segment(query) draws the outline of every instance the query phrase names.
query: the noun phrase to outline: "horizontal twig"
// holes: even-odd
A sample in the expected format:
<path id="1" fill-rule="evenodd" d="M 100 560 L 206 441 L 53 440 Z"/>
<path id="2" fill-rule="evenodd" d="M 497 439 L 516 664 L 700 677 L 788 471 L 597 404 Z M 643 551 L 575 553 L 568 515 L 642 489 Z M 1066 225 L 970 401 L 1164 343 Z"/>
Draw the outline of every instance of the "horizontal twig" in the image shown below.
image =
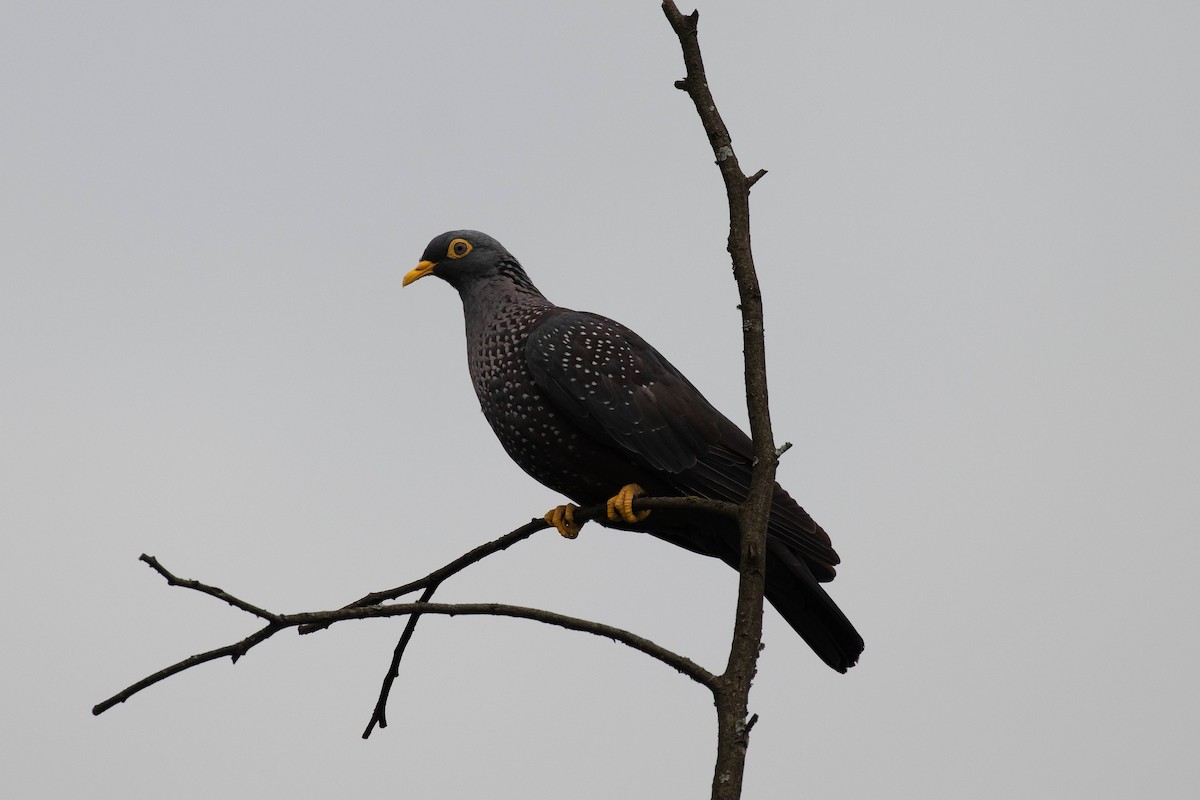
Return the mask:
<path id="1" fill-rule="evenodd" d="M 470 603 L 452 604 L 415 602 L 388 604 L 363 608 L 348 608 L 325 612 L 314 612 L 280 615 L 280 623 L 287 626 L 296 626 L 315 622 L 330 623 L 354 619 L 384 618 L 411 614 L 457 616 L 499 616 L 526 619 L 603 637 L 624 644 L 673 668 L 697 682 L 711 688 L 716 677 L 691 660 L 637 634 L 606 624 L 565 615 L 541 609 L 497 603 Z"/>

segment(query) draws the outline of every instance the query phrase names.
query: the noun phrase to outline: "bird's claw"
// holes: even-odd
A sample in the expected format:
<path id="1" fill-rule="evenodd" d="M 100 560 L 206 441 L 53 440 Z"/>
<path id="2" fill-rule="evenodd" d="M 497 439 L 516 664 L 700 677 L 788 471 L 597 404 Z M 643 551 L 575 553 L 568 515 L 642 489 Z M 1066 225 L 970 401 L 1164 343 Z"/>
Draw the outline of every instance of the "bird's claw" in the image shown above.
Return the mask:
<path id="1" fill-rule="evenodd" d="M 582 525 L 574 521 L 574 512 L 577 507 L 571 504 L 556 506 L 545 514 L 544 519 L 557 530 L 562 537 L 569 539 L 574 539 L 579 535 Z"/>
<path id="2" fill-rule="evenodd" d="M 647 510 L 635 512 L 632 507 L 633 499 L 645 493 L 643 488 L 634 482 L 623 487 L 618 493 L 607 501 L 607 516 L 610 521 L 631 524 L 643 521 L 651 512 Z"/>

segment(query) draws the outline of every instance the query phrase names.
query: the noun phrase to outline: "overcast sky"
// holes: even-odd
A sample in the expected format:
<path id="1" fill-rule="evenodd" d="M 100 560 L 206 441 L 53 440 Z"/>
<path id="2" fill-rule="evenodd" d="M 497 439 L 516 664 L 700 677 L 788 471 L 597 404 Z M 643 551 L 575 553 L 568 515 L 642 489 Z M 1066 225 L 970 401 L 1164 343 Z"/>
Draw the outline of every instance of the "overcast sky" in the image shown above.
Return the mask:
<path id="1" fill-rule="evenodd" d="M 354 622 L 309 638 L 282 634 L 239 662 L 203 665 L 93 719 L 91 705 L 166 664 L 249 634 L 254 621 L 212 599 L 164 585 L 138 554 L 278 611 L 322 610 L 416 577 L 562 501 L 511 464 L 485 424 L 466 376 L 460 301 L 439 281 L 399 285 L 433 235 L 476 227 L 503 241 L 553 301 L 619 318 L 657 346 L 733 419 L 745 421 L 735 289 L 727 264 L 723 189 L 692 105 L 671 83 L 683 75 L 679 48 L 656 2 L 3 3 L 0 7 L 0 525 L 4 701 L 0 793 L 7 797 L 242 798 L 707 797 L 716 725 L 708 693 L 659 664 L 608 641 L 519 621 L 477 618 L 424 620 L 393 695 L 389 728 L 360 740 L 401 622 Z M 1200 364 L 1200 4 L 1035 2 L 719 3 L 702 5 L 701 34 L 711 84 L 746 172 L 770 170 L 753 191 L 754 246 L 764 289 L 776 439 L 793 442 L 778 477 L 832 536 L 844 562 L 830 591 L 868 641 L 861 664 L 844 677 L 831 671 L 768 609 L 746 797 L 1191 798 L 1200 779 L 1196 689 Z M 628 627 L 719 671 L 727 651 L 737 579 L 731 569 L 649 539 L 589 526 L 574 543 L 544 533 L 445 585 L 440 599 L 530 604 Z"/>

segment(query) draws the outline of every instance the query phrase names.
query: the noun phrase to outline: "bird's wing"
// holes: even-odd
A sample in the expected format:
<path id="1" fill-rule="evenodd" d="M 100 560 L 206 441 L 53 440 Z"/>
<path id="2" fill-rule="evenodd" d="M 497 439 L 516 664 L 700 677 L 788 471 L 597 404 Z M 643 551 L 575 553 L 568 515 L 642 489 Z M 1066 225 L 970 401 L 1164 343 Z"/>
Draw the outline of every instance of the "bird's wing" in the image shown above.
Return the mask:
<path id="1" fill-rule="evenodd" d="M 655 469 L 671 474 L 666 477 L 681 493 L 736 502 L 744 502 L 750 483 L 754 451 L 749 436 L 714 407 L 665 357 L 631 330 L 614 321 L 598 315 L 564 309 L 545 318 L 527 339 L 525 355 L 536 385 L 546 393 L 553 404 L 596 440 L 617 445 Z M 777 486 L 769 530 L 809 560 L 824 581 L 833 577 L 832 567 L 840 561 L 827 535 L 788 494 Z"/>
<path id="2" fill-rule="evenodd" d="M 525 358 L 537 384 L 555 405 L 597 440 L 610 442 L 643 459 L 651 468 L 675 474 L 691 468 L 720 441 L 720 422 L 725 419 L 675 367 L 635 333 L 619 323 L 595 314 L 565 310 L 547 317 L 527 339 Z"/>

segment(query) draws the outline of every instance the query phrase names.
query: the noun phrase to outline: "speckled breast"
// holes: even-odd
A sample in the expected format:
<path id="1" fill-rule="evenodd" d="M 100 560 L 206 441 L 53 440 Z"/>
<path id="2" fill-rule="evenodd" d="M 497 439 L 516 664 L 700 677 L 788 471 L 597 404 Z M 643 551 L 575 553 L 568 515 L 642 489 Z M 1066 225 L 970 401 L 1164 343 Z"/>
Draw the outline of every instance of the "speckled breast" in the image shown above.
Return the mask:
<path id="1" fill-rule="evenodd" d="M 554 312 L 554 307 L 511 304 L 474 330 L 468 325 L 469 370 L 483 413 L 510 457 L 526 472 L 544 485 L 579 502 L 588 502 L 597 497 L 606 497 L 613 489 L 590 481 L 576 469 L 579 457 L 595 447 L 595 443 L 581 441 L 581 434 L 565 420 L 536 385 L 525 361 L 525 347 L 529 335 L 546 316 Z"/>

